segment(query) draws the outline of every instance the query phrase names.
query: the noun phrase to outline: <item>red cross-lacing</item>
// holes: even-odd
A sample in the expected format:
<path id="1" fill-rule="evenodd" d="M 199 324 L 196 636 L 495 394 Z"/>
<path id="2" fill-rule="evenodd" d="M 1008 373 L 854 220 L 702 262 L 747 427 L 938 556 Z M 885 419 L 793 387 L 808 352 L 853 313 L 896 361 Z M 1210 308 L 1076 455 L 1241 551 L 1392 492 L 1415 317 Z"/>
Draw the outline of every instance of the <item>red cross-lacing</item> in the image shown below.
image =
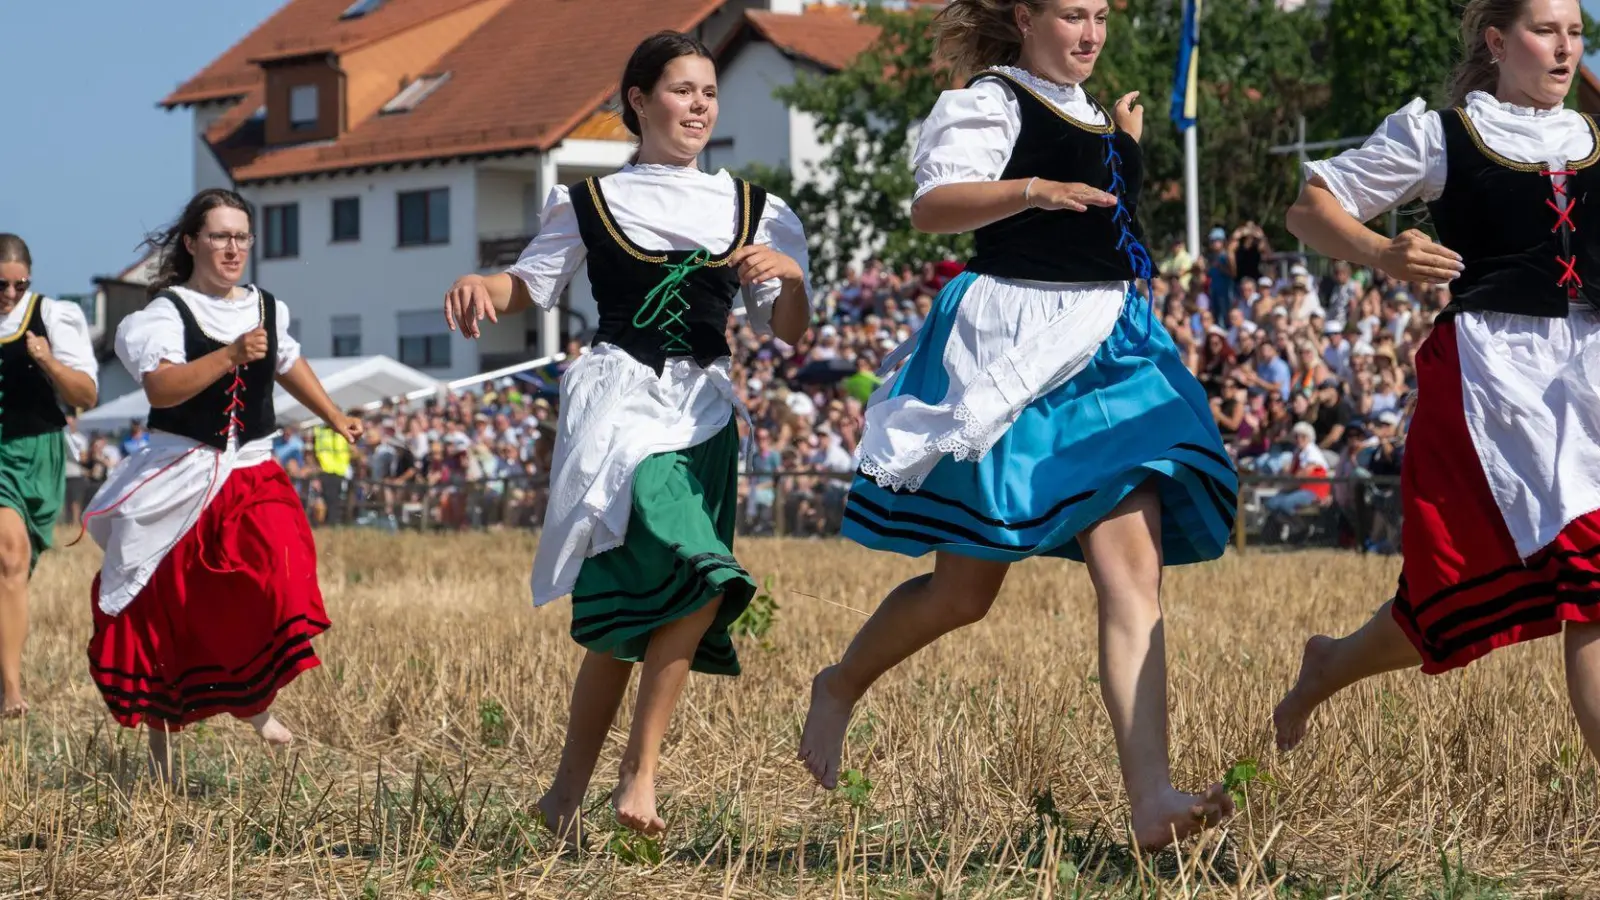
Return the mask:
<path id="1" fill-rule="evenodd" d="M 1555 176 L 1571 177 L 1577 173 L 1571 170 L 1541 170 L 1541 174 L 1550 178 L 1554 197 L 1547 199 L 1546 204 L 1559 216 L 1551 229 L 1552 234 L 1565 228 L 1568 234 L 1576 232 L 1576 225 L 1571 216 L 1573 208 L 1570 202 L 1564 207 L 1556 202 L 1556 198 L 1568 198 L 1565 183 L 1556 181 Z M 1563 269 L 1557 285 L 1567 287 L 1569 298 L 1576 298 L 1584 283 L 1576 271 L 1576 257 L 1556 255 L 1556 260 Z"/>

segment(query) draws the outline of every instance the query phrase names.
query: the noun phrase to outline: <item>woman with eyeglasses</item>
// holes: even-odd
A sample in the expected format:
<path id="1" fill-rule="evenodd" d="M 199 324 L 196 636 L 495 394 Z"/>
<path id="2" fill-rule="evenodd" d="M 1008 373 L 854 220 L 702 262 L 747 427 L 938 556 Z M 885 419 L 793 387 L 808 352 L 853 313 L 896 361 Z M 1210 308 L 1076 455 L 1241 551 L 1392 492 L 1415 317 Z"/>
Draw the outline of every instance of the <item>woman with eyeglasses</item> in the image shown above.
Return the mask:
<path id="1" fill-rule="evenodd" d="M 298 495 L 273 454 L 275 382 L 353 443 L 363 430 L 330 400 L 290 333 L 288 306 L 254 285 L 240 285 L 254 239 L 251 209 L 237 193 L 213 188 L 194 196 L 175 225 L 148 242 L 163 260 L 146 308 L 125 318 L 116 331 L 115 352 L 150 400 L 149 443 L 123 460 L 90 504 L 85 527 L 106 554 L 92 591 L 95 629 L 89 647 L 91 673 L 117 723 L 127 727 L 148 724 L 153 771 L 168 778 L 167 733 L 222 712 L 247 720 L 270 745 L 287 745 L 293 737 L 269 710 L 279 690 L 319 662 L 310 640 L 330 626 L 318 585 L 314 541 Z"/>
<path id="2" fill-rule="evenodd" d="M 7 718 L 22 716 L 29 709 L 21 687 L 21 657 L 27 631 L 27 588 L 40 554 L 51 546 L 54 525 L 64 501 L 66 452 L 64 404 L 77 410 L 95 405 L 97 397 L 97 365 L 84 316 L 77 304 L 56 301 L 31 292 L 31 255 L 25 242 L 14 234 L 0 234 L 0 688 L 0 714 Z"/>

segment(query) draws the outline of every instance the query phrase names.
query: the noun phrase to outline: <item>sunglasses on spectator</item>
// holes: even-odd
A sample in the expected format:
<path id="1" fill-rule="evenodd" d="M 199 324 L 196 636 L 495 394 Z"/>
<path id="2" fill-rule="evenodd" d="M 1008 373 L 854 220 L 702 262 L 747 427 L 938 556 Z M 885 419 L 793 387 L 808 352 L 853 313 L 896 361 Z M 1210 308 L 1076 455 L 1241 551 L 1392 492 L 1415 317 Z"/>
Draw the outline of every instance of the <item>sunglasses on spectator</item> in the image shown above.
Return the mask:
<path id="1" fill-rule="evenodd" d="M 12 281 L 0 279 L 0 293 L 4 293 L 13 289 L 19 293 L 24 293 L 31 287 L 31 280 L 27 279 L 23 279 Z"/>

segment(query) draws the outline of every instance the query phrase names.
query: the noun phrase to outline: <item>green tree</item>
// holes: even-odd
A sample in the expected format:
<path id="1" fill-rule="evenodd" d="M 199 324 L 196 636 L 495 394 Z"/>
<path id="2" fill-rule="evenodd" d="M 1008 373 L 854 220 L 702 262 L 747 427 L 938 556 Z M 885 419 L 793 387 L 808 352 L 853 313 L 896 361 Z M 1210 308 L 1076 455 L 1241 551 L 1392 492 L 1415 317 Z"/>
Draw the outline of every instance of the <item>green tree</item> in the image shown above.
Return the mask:
<path id="1" fill-rule="evenodd" d="M 798 186 L 788 175 L 757 166 L 748 176 L 786 197 L 808 228 L 814 276 L 819 280 L 833 279 L 860 249 L 896 264 L 967 253 L 968 238 L 922 234 L 909 227 L 908 211 L 915 184 L 911 160 L 916 126 L 932 107 L 945 84 L 933 68 L 930 26 L 935 10 L 921 7 L 904 12 L 867 8 L 863 18 L 881 29 L 879 40 L 843 71 L 824 77 L 804 77 L 774 92 L 777 99 L 816 117 L 819 140 L 830 149 L 813 172 L 806 173 Z"/>
<path id="2" fill-rule="evenodd" d="M 1461 24 L 1465 0 L 1333 0 L 1327 18 L 1327 50 L 1331 99 L 1318 123 L 1317 131 L 1329 137 L 1364 134 L 1414 97 L 1422 97 L 1434 108 L 1448 104 L 1447 82 L 1462 53 Z M 1586 42 L 1593 47 L 1600 39 L 1600 26 L 1584 12 Z M 1578 78 L 1574 78 L 1567 105 L 1576 105 Z"/>

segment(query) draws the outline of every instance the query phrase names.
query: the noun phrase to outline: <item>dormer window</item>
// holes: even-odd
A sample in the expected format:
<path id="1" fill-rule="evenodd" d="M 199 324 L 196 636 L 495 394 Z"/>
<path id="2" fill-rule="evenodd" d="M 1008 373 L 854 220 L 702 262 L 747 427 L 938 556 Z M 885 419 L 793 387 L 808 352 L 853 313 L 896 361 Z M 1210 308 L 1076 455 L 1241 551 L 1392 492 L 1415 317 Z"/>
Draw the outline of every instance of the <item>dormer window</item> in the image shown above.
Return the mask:
<path id="1" fill-rule="evenodd" d="M 319 100 L 317 85 L 297 85 L 290 89 L 290 126 L 293 131 L 311 130 L 317 127 L 319 116 Z"/>
<path id="2" fill-rule="evenodd" d="M 359 18 L 375 11 L 383 4 L 384 0 L 356 0 L 340 15 L 342 20 Z"/>

